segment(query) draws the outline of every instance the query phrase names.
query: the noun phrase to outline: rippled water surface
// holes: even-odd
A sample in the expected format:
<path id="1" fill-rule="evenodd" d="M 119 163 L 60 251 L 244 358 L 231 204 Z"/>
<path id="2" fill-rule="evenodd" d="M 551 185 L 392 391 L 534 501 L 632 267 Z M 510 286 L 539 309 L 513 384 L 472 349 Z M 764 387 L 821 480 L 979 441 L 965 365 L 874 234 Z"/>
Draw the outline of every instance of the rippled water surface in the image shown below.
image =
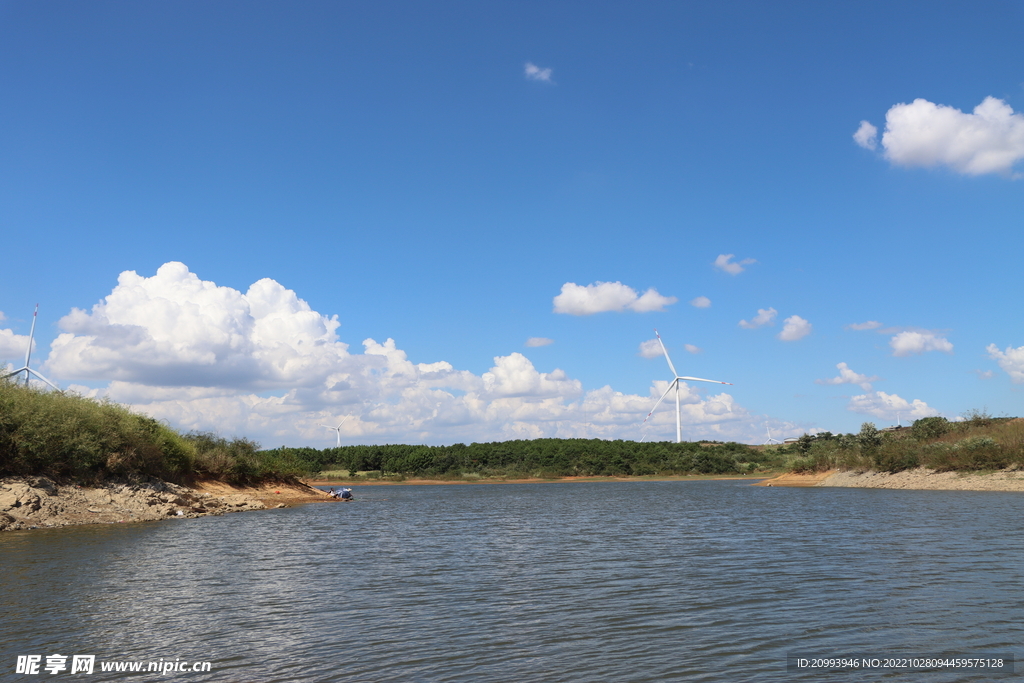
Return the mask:
<path id="1" fill-rule="evenodd" d="M 0 534 L 0 680 L 158 680 L 154 674 L 14 675 L 16 654 L 94 654 L 101 660 L 211 660 L 213 672 L 180 674 L 167 680 L 260 682 L 329 681 L 602 681 L 991 680 L 993 676 L 960 672 L 803 674 L 786 672 L 786 652 L 914 654 L 1024 651 L 1024 535 L 1020 523 L 1024 495 L 1004 493 L 762 488 L 732 481 L 362 487 L 355 502 L 144 524 L 94 526 Z"/>

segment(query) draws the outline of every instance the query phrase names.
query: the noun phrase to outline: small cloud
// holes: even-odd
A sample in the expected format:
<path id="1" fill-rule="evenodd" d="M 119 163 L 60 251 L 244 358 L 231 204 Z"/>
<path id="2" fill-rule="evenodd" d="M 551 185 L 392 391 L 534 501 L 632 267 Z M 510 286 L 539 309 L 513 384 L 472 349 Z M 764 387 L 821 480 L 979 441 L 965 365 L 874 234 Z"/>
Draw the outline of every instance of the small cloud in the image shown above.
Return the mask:
<path id="1" fill-rule="evenodd" d="M 524 73 L 525 77 L 529 80 L 539 81 L 547 83 L 553 83 L 552 78 L 553 72 L 551 68 L 541 68 L 530 62 L 525 63 Z"/>
<path id="2" fill-rule="evenodd" d="M 654 358 L 663 355 L 661 346 L 656 338 L 642 342 L 639 346 L 638 355 L 645 358 Z"/>
<path id="3" fill-rule="evenodd" d="M 588 315 L 604 312 L 623 312 L 628 310 L 636 312 L 649 312 L 660 311 L 679 300 L 675 297 L 665 297 L 652 288 L 640 295 L 632 288 L 619 282 L 597 282 L 590 285 L 582 286 L 570 282 L 563 284 L 560 294 L 553 298 L 554 312 L 572 315 Z"/>
<path id="4" fill-rule="evenodd" d="M 909 402 L 895 394 L 887 394 L 883 392 L 869 392 L 865 394 L 852 397 L 847 407 L 849 411 L 865 414 L 869 414 L 890 421 L 895 421 L 898 417 L 909 420 L 938 416 L 939 411 L 929 406 L 924 402 L 918 399 Z"/>
<path id="5" fill-rule="evenodd" d="M 541 347 L 553 344 L 554 340 L 548 338 L 540 337 L 531 337 L 526 341 L 525 346 L 530 347 Z"/>
<path id="6" fill-rule="evenodd" d="M 798 315 L 794 315 L 785 319 L 783 328 L 778 337 L 781 341 L 796 341 L 808 335 L 812 330 L 812 324 Z"/>
<path id="7" fill-rule="evenodd" d="M 847 325 L 846 329 L 858 331 L 873 330 L 882 327 L 882 323 L 875 321 L 865 321 L 867 322 Z"/>
<path id="8" fill-rule="evenodd" d="M 695 298 L 689 302 L 693 306 L 699 308 L 707 308 L 711 306 L 711 301 L 708 297 L 700 296 Z"/>
<path id="9" fill-rule="evenodd" d="M 731 262 L 735 254 L 721 254 L 716 259 L 713 264 L 715 268 L 732 275 L 737 275 L 745 270 L 744 266 L 756 263 L 755 259 L 748 258 L 738 262 Z"/>
<path id="10" fill-rule="evenodd" d="M 1 311 L 0 312 L 0 321 L 4 321 L 6 318 L 5 314 Z"/>
<path id="11" fill-rule="evenodd" d="M 878 381 L 880 378 L 876 376 L 869 377 L 855 372 L 845 362 L 841 362 L 836 366 L 840 372 L 839 376 L 834 378 L 814 380 L 817 384 L 826 385 L 833 385 L 850 384 L 859 385 L 864 391 L 869 392 L 872 388 L 871 382 Z"/>
<path id="12" fill-rule="evenodd" d="M 871 150 L 875 150 L 877 146 L 877 137 L 878 129 L 866 120 L 862 120 L 858 129 L 853 136 L 854 141 L 863 148 Z"/>
<path id="13" fill-rule="evenodd" d="M 946 339 L 931 332 L 905 331 L 897 334 L 889 340 L 890 345 L 893 350 L 893 356 L 902 357 L 914 354 L 919 354 L 930 351 L 940 351 L 952 354 L 953 345 Z"/>
<path id="14" fill-rule="evenodd" d="M 994 378 L 994 372 L 990 370 L 984 371 L 977 369 L 973 371 L 979 378 L 985 380 Z"/>
<path id="15" fill-rule="evenodd" d="M 776 309 L 770 308 L 768 309 L 758 309 L 757 315 L 750 321 L 742 320 L 739 322 L 739 326 L 746 329 L 753 329 L 767 325 L 772 325 L 777 314 Z"/>
<path id="16" fill-rule="evenodd" d="M 986 348 L 990 357 L 998 363 L 1000 367 L 1008 374 L 1014 383 L 1024 383 L 1024 346 L 1015 348 L 1007 347 L 1005 351 L 1000 351 L 998 347 L 994 344 L 989 344 Z"/>
<path id="17" fill-rule="evenodd" d="M 991 173 L 1013 176 L 1013 165 L 1024 158 L 1024 115 L 1017 113 L 1003 100 L 988 96 L 969 114 L 951 106 L 936 104 L 920 98 L 909 104 L 901 103 L 890 108 L 886 115 L 886 128 L 881 140 L 885 158 L 894 164 L 903 166 L 934 167 L 943 166 L 964 175 L 979 175 Z M 869 145 L 873 140 L 863 122 L 853 138 L 863 146 Z"/>
<path id="18" fill-rule="evenodd" d="M 698 354 L 702 352 L 702 349 L 694 345 L 690 344 L 685 344 L 684 347 L 689 353 L 694 354 Z"/>

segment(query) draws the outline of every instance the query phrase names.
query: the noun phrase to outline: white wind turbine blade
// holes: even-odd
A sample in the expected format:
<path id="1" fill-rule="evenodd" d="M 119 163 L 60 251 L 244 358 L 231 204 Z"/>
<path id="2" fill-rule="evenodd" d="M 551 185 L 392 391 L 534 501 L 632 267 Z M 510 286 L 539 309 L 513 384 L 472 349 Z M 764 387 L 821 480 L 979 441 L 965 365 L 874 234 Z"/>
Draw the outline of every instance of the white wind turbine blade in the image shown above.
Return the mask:
<path id="1" fill-rule="evenodd" d="M 29 373 L 36 376 L 39 379 L 60 393 L 62 391 L 53 383 L 36 371 L 26 367 L 25 369 L 26 373 L 26 385 L 28 382 L 28 377 Z"/>
<path id="2" fill-rule="evenodd" d="M 674 377 L 678 377 L 678 373 L 675 368 L 670 358 L 666 348 L 656 328 L 655 330 L 656 336 L 665 356 L 671 371 Z"/>
<path id="3" fill-rule="evenodd" d="M 680 380 L 703 381 L 704 382 L 716 383 L 728 385 L 732 385 L 732 383 L 722 381 L 706 379 L 694 377 L 684 376 L 680 376 L 676 379 Z"/>
<path id="4" fill-rule="evenodd" d="M 644 420 L 642 424 L 646 423 L 649 418 L 653 415 L 653 413 L 664 399 L 675 386 L 677 386 L 677 380 L 673 380 L 660 398 Z"/>
<path id="5" fill-rule="evenodd" d="M 32 322 L 30 330 L 30 336 L 26 353 L 25 365 L 25 369 L 28 370 L 30 363 L 30 358 L 34 334 L 34 330 L 36 323 L 38 311 L 38 303 L 37 303 L 34 310 Z M 26 373 L 26 387 L 28 383 L 28 373 Z"/>
<path id="6" fill-rule="evenodd" d="M 63 393 L 58 386 L 30 367 L 31 352 L 34 339 L 34 329 L 36 324 L 38 312 L 38 302 L 34 311 L 31 325 L 27 351 L 26 352 L 25 366 L 19 369 L 2 376 L 0 379 L 4 379 L 18 375 L 23 372 L 25 373 L 25 386 L 29 387 L 32 374 L 59 393 Z"/>

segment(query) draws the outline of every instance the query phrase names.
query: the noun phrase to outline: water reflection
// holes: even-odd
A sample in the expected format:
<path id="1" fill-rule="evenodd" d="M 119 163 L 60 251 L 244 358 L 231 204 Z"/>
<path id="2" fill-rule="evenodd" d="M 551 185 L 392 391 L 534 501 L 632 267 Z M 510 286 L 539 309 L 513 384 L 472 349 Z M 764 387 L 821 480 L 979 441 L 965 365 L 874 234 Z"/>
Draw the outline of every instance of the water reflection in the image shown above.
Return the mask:
<path id="1" fill-rule="evenodd" d="M 99 660 L 213 660 L 213 673 L 180 675 L 189 681 L 413 681 L 602 680 L 659 681 L 815 680 L 784 672 L 787 650 L 910 652 L 1011 650 L 1019 642 L 1024 542 L 1014 523 L 1023 499 L 1018 494 L 758 488 L 739 482 L 631 482 L 483 486 L 363 487 L 357 502 L 155 523 L 7 533 L 0 535 L 0 604 L 4 617 L 3 665 L 10 674 L 16 654 L 96 654 Z M 914 674 L 914 681 L 989 680 L 962 672 Z M 96 674 L 92 680 L 123 680 L 126 674 Z"/>

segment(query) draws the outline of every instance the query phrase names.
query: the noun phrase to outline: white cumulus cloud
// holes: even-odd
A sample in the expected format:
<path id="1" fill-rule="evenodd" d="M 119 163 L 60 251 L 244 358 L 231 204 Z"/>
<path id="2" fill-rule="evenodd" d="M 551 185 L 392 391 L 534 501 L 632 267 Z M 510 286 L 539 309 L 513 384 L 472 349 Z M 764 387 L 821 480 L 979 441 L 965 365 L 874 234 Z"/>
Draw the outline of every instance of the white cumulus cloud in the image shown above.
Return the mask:
<path id="1" fill-rule="evenodd" d="M 552 79 L 553 73 L 552 68 L 542 68 L 530 62 L 526 62 L 524 68 L 524 75 L 529 80 L 539 81 L 547 83 L 553 83 Z"/>
<path id="2" fill-rule="evenodd" d="M 560 294 L 554 297 L 553 301 L 555 313 L 574 315 L 588 315 L 604 312 L 622 312 L 626 311 L 643 312 L 661 311 L 667 306 L 678 302 L 677 297 L 665 297 L 652 288 L 640 295 L 632 288 L 619 282 L 598 282 L 584 286 L 570 282 L 563 284 Z"/>
<path id="3" fill-rule="evenodd" d="M 659 396 L 623 394 L 608 387 L 584 394 L 582 383 L 558 368 L 542 372 L 522 353 L 494 357 L 491 369 L 478 375 L 443 360 L 416 363 L 392 340 L 364 339 L 360 353 L 338 338 L 339 320 L 314 311 L 293 291 L 270 279 L 260 280 L 243 292 L 201 279 L 181 263 L 167 263 L 150 278 L 131 271 L 122 273 L 111 293 L 88 310 L 73 310 L 60 321 L 62 332 L 52 345 L 42 371 L 54 380 L 87 379 L 104 385 L 80 389 L 89 395 L 121 402 L 181 429 L 209 431 L 252 438 L 269 447 L 286 444 L 332 446 L 337 436 L 319 425 L 339 423 L 346 415 L 342 443 L 447 443 L 545 437 L 641 438 L 640 424 Z M 686 438 L 750 439 L 748 412 L 726 393 L 705 398 L 687 387 Z M 674 437 L 674 415 L 659 410 L 653 439 Z"/>
<path id="4" fill-rule="evenodd" d="M 720 254 L 712 265 L 717 269 L 732 275 L 737 275 L 745 270 L 744 266 L 756 263 L 756 259 L 748 258 L 738 262 L 733 262 L 734 254 Z"/>
<path id="5" fill-rule="evenodd" d="M 808 335 L 812 330 L 812 324 L 798 315 L 795 315 L 785 318 L 783 328 L 778 337 L 781 341 L 796 341 Z"/>
<path id="6" fill-rule="evenodd" d="M 702 352 L 701 348 L 691 344 L 684 344 L 684 348 L 691 354 L 698 354 Z"/>
<path id="7" fill-rule="evenodd" d="M 549 345 L 554 343 L 553 339 L 542 337 L 532 337 L 526 340 L 525 346 L 533 348 L 534 347 L 541 347 Z"/>
<path id="8" fill-rule="evenodd" d="M 72 379 L 110 379 L 166 386 L 225 386 L 269 388 L 308 384 L 348 356 L 347 345 L 337 340 L 336 330 L 340 323 L 310 310 L 308 304 L 273 280 L 263 279 L 252 285 L 246 293 L 201 280 L 182 263 L 172 262 L 161 266 L 153 277 L 145 278 L 132 271 L 122 273 L 113 292 L 88 312 L 76 309 L 59 321 L 62 332 L 53 343 L 47 367 L 56 375 Z"/>
<path id="9" fill-rule="evenodd" d="M 518 352 L 507 356 L 494 358 L 495 366 L 482 375 L 484 392 L 495 397 L 575 397 L 582 394 L 582 386 L 579 380 L 569 379 L 562 370 L 556 370 L 551 373 L 538 373 L 530 360 Z"/>
<path id="10" fill-rule="evenodd" d="M 877 147 L 877 128 L 867 121 L 862 120 L 858 129 L 854 134 L 853 138 L 858 145 L 869 150 L 875 150 Z"/>
<path id="11" fill-rule="evenodd" d="M 1011 347 L 1007 347 L 1005 351 L 1000 351 L 998 347 L 994 344 L 989 344 L 986 348 L 990 358 L 997 361 L 998 365 L 1008 374 L 1014 383 L 1024 383 L 1024 346 L 1015 348 Z"/>
<path id="12" fill-rule="evenodd" d="M 960 174 L 977 175 L 992 173 L 1012 176 L 1014 164 L 1024 158 L 1024 115 L 1015 112 L 1006 102 L 990 96 L 985 98 L 970 114 L 950 106 L 937 104 L 920 98 L 909 104 L 903 103 L 892 106 L 886 114 L 886 128 L 881 140 L 885 158 L 897 165 L 927 167 L 945 166 Z M 861 146 L 872 148 L 874 137 L 863 121 L 854 137 Z"/>
<path id="13" fill-rule="evenodd" d="M 18 367 L 22 367 L 24 363 L 24 357 L 28 347 L 29 339 L 28 335 L 21 335 L 15 334 L 11 329 L 0 329 L 0 361 L 9 360 L 13 360 L 18 363 Z M 33 351 L 37 345 L 33 339 Z"/>
<path id="14" fill-rule="evenodd" d="M 863 323 L 856 323 L 845 326 L 849 329 L 857 331 L 873 330 L 882 327 L 882 323 L 875 321 L 867 321 Z"/>
<path id="15" fill-rule="evenodd" d="M 739 326 L 746 329 L 753 329 L 767 325 L 772 325 L 777 315 L 776 309 L 772 308 L 758 310 L 757 314 L 751 321 L 741 320 Z"/>
<path id="16" fill-rule="evenodd" d="M 864 391 L 869 392 L 872 388 L 871 382 L 878 381 L 880 378 L 876 376 L 868 376 L 854 372 L 845 362 L 839 362 L 836 367 L 839 369 L 839 376 L 832 378 L 815 380 L 816 383 L 824 385 L 833 385 L 850 384 L 859 385 Z"/>
<path id="17" fill-rule="evenodd" d="M 695 298 L 689 302 L 693 306 L 699 308 L 707 308 L 711 306 L 711 301 L 708 297 L 700 296 Z"/>
<path id="18" fill-rule="evenodd" d="M 939 416 L 939 411 L 929 406 L 923 401 L 916 399 L 910 402 L 895 394 L 890 394 L 880 392 L 870 392 L 852 397 L 847 407 L 849 411 L 865 414 L 869 414 L 890 421 L 895 421 L 897 417 L 901 419 L 914 420 L 921 418 Z"/>
<path id="19" fill-rule="evenodd" d="M 932 332 L 905 331 L 897 334 L 891 338 L 889 343 L 894 355 L 900 357 L 932 351 L 938 351 L 952 353 L 953 345 L 946 339 Z"/>

